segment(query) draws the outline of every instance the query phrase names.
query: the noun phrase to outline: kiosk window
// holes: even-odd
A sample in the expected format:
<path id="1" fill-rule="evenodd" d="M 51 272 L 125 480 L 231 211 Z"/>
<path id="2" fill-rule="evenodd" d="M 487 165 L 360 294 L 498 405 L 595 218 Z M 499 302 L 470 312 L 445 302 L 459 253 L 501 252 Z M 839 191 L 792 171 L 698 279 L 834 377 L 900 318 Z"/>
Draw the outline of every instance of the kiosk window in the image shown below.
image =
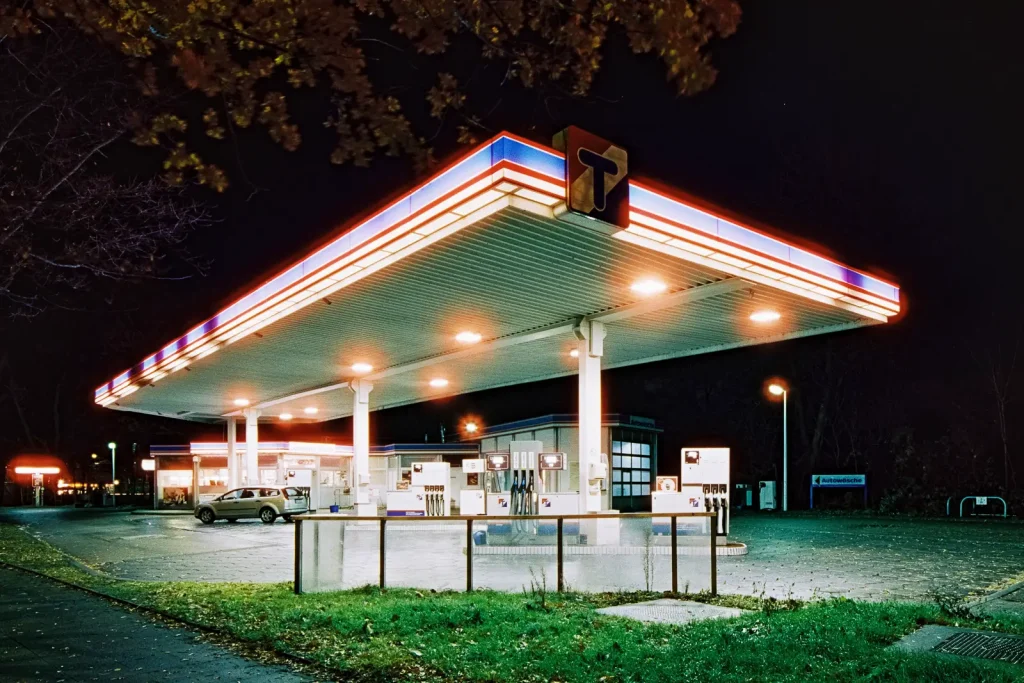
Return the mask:
<path id="1" fill-rule="evenodd" d="M 656 471 L 656 432 L 620 428 L 613 431 L 611 460 L 612 464 L 612 506 L 625 512 L 650 510 L 650 496 L 653 477 L 652 471 Z"/>

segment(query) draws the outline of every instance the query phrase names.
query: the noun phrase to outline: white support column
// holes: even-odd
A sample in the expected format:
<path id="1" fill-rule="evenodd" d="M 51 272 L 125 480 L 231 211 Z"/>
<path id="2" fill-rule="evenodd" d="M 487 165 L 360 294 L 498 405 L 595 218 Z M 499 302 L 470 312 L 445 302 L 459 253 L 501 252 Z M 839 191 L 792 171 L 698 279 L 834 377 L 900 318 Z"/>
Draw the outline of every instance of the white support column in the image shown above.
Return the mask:
<path id="1" fill-rule="evenodd" d="M 369 395 L 373 388 L 373 384 L 369 381 L 364 379 L 355 379 L 349 385 L 354 394 L 353 419 L 353 450 L 354 480 L 351 485 L 355 487 L 356 492 L 355 505 L 355 515 L 360 516 L 375 516 L 377 512 L 376 503 L 370 501 L 369 434 Z"/>
<path id="2" fill-rule="evenodd" d="M 573 329 L 578 340 L 579 386 L 579 458 L 580 512 L 599 512 L 605 507 L 601 489 L 602 480 L 598 478 L 591 479 L 592 467 L 600 464 L 602 448 L 601 429 L 602 412 L 601 397 L 601 361 L 606 330 L 603 323 L 583 318 Z"/>
<path id="3" fill-rule="evenodd" d="M 253 408 L 245 408 L 242 412 L 246 419 L 245 439 L 244 476 L 245 480 L 244 484 L 248 486 L 257 486 L 259 482 L 258 459 L 258 419 L 261 413 L 259 409 Z"/>
<path id="4" fill-rule="evenodd" d="M 226 417 L 227 445 L 228 483 L 228 489 L 238 488 L 239 484 L 239 464 L 237 454 L 237 425 L 235 417 Z"/>

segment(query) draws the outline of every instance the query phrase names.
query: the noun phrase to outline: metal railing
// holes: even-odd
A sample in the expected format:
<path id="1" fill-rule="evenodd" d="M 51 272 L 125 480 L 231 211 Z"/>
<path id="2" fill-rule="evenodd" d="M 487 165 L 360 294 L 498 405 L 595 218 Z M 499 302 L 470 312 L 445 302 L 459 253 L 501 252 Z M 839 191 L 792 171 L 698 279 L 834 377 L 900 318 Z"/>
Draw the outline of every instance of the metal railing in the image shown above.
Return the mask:
<path id="1" fill-rule="evenodd" d="M 959 505 L 959 512 L 961 519 L 964 515 L 963 510 L 964 503 L 968 500 L 973 500 L 975 505 L 986 505 L 989 499 L 1002 503 L 1004 508 L 1002 517 L 1006 518 L 1008 515 L 1008 507 L 1006 501 L 1002 498 L 998 496 L 975 496 L 971 495 L 962 498 Z M 951 516 L 950 506 L 953 496 L 947 498 L 946 509 L 947 516 Z M 972 513 L 976 516 L 1000 516 L 995 513 Z"/>
<path id="2" fill-rule="evenodd" d="M 309 514 L 295 517 L 295 545 L 294 590 L 297 595 L 303 593 L 304 554 L 308 549 L 304 547 L 304 524 L 334 523 L 361 527 L 366 532 L 373 525 L 377 525 L 377 582 L 380 588 L 387 588 L 388 556 L 387 530 L 389 525 L 448 525 L 460 522 L 465 523 L 465 591 L 474 591 L 474 556 L 482 553 L 473 549 L 480 543 L 476 537 L 482 525 L 521 525 L 527 523 L 554 523 L 555 533 L 556 582 L 558 592 L 566 591 L 565 562 L 566 534 L 566 520 L 573 522 L 587 522 L 601 520 L 617 520 L 622 523 L 634 520 L 651 520 L 652 527 L 655 520 L 663 524 L 668 520 L 668 532 L 658 536 L 669 536 L 668 546 L 671 564 L 671 589 L 674 594 L 679 592 L 679 556 L 680 519 L 697 519 L 706 520 L 708 543 L 710 589 L 711 595 L 717 595 L 718 512 L 698 512 L 694 513 L 604 513 L 565 515 L 488 516 L 404 517 L 353 516 L 334 514 Z M 319 567 L 320 559 L 314 547 L 314 568 Z M 615 550 L 617 543 L 603 546 Z M 690 543 L 687 547 L 694 549 L 700 547 Z M 545 545 L 541 550 L 549 550 L 551 545 Z"/>

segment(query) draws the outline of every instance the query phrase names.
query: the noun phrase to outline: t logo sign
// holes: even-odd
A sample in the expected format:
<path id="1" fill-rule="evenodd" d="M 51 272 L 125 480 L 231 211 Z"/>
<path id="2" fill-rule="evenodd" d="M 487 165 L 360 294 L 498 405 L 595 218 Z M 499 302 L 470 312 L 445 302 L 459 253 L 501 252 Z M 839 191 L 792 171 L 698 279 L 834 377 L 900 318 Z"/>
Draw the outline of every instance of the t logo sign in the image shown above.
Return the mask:
<path id="1" fill-rule="evenodd" d="M 599 219 L 623 228 L 628 226 L 628 184 L 626 180 L 628 167 L 626 151 L 605 140 L 572 125 L 555 136 L 555 146 L 566 153 L 567 204 L 570 210 L 576 213 Z"/>

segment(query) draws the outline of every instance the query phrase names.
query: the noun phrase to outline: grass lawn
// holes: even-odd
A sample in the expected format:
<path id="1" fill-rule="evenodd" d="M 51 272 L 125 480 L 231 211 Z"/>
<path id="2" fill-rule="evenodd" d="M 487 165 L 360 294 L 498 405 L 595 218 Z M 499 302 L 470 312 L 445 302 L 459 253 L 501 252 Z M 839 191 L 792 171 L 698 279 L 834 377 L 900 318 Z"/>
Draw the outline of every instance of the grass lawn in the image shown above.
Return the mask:
<path id="1" fill-rule="evenodd" d="M 0 524 L 0 559 L 221 630 L 233 637 L 311 659 L 336 672 L 339 679 L 358 681 L 428 680 L 507 681 L 905 681 L 1024 681 L 1024 668 L 964 659 L 944 659 L 893 652 L 886 647 L 924 623 L 954 624 L 1024 634 L 1024 619 L 981 620 L 959 617 L 934 605 L 907 603 L 862 603 L 841 599 L 801 604 L 736 597 L 715 598 L 716 603 L 755 608 L 749 615 L 735 619 L 678 626 L 650 625 L 594 614 L 595 607 L 653 597 L 645 594 L 569 594 L 437 593 L 369 588 L 335 593 L 295 596 L 289 585 L 126 582 L 95 575 L 75 565 L 67 556 L 11 526 Z"/>

